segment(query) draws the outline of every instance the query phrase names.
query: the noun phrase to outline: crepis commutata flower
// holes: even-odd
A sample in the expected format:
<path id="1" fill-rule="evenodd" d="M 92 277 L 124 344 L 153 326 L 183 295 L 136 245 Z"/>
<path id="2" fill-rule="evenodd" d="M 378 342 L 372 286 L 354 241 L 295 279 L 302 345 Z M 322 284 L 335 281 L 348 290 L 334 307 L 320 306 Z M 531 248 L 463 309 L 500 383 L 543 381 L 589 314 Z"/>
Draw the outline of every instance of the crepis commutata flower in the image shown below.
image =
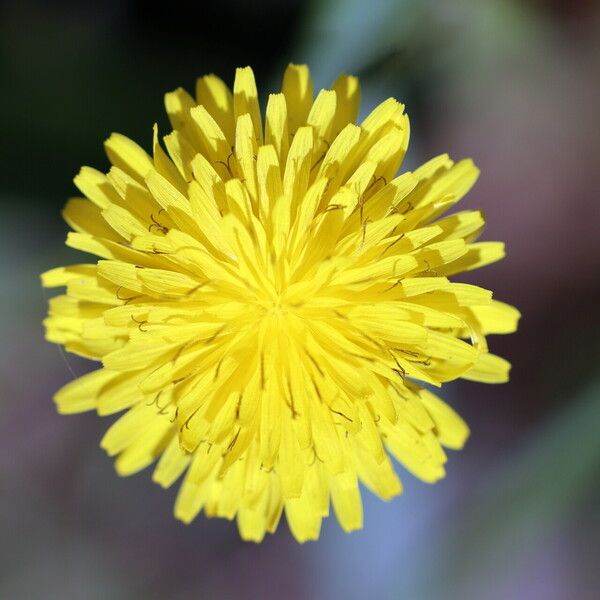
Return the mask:
<path id="1" fill-rule="evenodd" d="M 495 262 L 505 255 L 502 242 L 475 242 L 485 225 L 481 211 L 461 211 L 445 216 L 474 184 L 479 172 L 469 159 L 454 163 L 447 155 L 437 156 L 413 171 L 397 175 L 409 142 L 409 122 L 402 104 L 391 98 L 379 105 L 357 126 L 360 94 L 358 79 L 345 75 L 315 97 L 308 67 L 290 64 L 284 74 L 281 92 L 270 95 L 263 116 L 252 69 L 237 69 L 232 92 L 215 74 L 197 80 L 195 98 L 182 89 L 166 94 L 165 103 L 173 131 L 161 139 L 155 126 L 151 155 L 125 136 L 113 133 L 104 145 L 112 166 L 107 174 L 85 166 L 73 180 L 83 196 L 68 201 L 63 214 L 72 231 L 66 245 L 100 258 L 87 263 L 53 269 L 42 276 L 44 287 L 66 286 L 66 293 L 52 298 L 45 323 L 47 339 L 76 354 L 101 362 L 102 367 L 67 384 L 54 397 L 61 414 L 95 410 L 102 416 L 120 413 L 101 441 L 120 475 L 130 475 L 156 462 L 152 478 L 166 489 L 183 476 L 175 505 L 175 517 L 189 523 L 203 510 L 208 517 L 236 518 L 242 538 L 257 541 L 276 528 L 284 510 L 291 533 L 300 541 L 316 539 L 331 506 L 345 531 L 361 528 L 363 520 L 359 482 L 386 501 L 403 491 L 390 457 L 422 480 L 433 483 L 445 475 L 446 448 L 461 449 L 469 432 L 463 420 L 430 390 L 458 377 L 488 383 L 506 382 L 510 364 L 487 351 L 486 334 L 514 332 L 520 313 L 478 286 L 450 282 L 450 276 Z"/>

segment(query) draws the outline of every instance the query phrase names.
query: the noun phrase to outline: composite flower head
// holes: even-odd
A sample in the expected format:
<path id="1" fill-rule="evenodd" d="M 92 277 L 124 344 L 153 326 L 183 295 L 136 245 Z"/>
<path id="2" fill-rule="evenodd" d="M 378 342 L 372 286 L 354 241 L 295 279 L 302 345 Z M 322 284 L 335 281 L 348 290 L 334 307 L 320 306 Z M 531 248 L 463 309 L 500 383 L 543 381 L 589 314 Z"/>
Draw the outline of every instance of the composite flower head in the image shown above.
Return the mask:
<path id="1" fill-rule="evenodd" d="M 195 98 L 181 88 L 166 95 L 165 104 L 173 130 L 161 140 L 156 125 L 151 153 L 124 136 L 114 133 L 104 144 L 112 166 L 107 174 L 85 166 L 74 180 L 84 197 L 69 200 L 63 214 L 72 229 L 66 244 L 96 257 L 91 262 L 53 269 L 42 276 L 44 286 L 66 286 L 66 292 L 50 300 L 46 337 L 72 352 L 102 363 L 100 368 L 67 384 L 54 397 L 61 413 L 95 410 L 101 415 L 123 413 L 109 428 L 100 444 L 113 457 L 119 474 L 130 475 L 154 463 L 152 479 L 166 488 L 182 477 L 174 514 L 187 523 L 203 510 L 208 517 L 236 518 L 242 538 L 257 541 L 276 528 L 283 510 L 293 535 L 300 541 L 316 539 L 331 505 L 344 531 L 362 527 L 360 483 L 385 500 L 402 493 L 391 457 L 423 481 L 433 482 L 444 476 L 445 450 L 463 447 L 468 427 L 431 389 L 458 378 L 497 384 L 506 381 L 510 364 L 487 351 L 486 334 L 513 332 L 519 317 L 516 309 L 493 299 L 490 290 L 449 280 L 453 274 L 483 266 L 504 257 L 501 242 L 475 242 L 485 225 L 481 211 L 461 211 L 445 216 L 477 180 L 478 171 L 469 159 L 454 163 L 446 154 L 434 158 L 413 171 L 397 175 L 409 143 L 409 122 L 401 103 L 388 98 L 357 125 L 360 93 L 357 78 L 343 75 L 315 97 L 308 68 L 290 64 L 284 74 L 281 92 L 269 96 L 265 113 L 260 108 L 252 69 L 237 69 L 232 92 L 215 74 L 198 79 Z"/>

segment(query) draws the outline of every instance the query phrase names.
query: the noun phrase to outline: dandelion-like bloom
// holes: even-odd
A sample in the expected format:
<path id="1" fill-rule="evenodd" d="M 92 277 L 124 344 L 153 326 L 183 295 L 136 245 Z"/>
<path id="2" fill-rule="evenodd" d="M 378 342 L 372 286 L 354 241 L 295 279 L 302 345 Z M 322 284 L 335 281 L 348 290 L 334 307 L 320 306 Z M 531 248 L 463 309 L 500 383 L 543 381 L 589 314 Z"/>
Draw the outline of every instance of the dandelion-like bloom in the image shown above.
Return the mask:
<path id="1" fill-rule="evenodd" d="M 442 154 L 413 171 L 396 176 L 409 142 L 409 123 L 402 104 L 388 98 L 356 126 L 360 93 L 357 78 L 344 75 L 315 98 L 308 68 L 291 64 L 285 72 L 281 93 L 269 95 L 263 124 L 253 72 L 249 67 L 237 69 L 233 92 L 214 74 L 198 79 L 195 99 L 181 89 L 166 95 L 166 107 L 173 129 L 161 146 L 155 125 L 152 156 L 127 137 L 114 133 L 104 144 L 112 166 L 107 175 L 85 166 L 74 180 L 85 198 L 70 199 L 63 214 L 71 228 L 66 245 L 101 258 L 96 262 L 53 269 L 42 276 L 44 286 L 66 286 L 66 293 L 50 299 L 46 338 L 79 355 L 102 362 L 102 367 L 67 384 L 54 397 L 61 413 L 96 410 L 101 416 L 126 411 L 107 431 L 100 445 L 114 457 L 119 475 L 130 475 L 157 461 L 152 478 L 166 489 L 184 474 L 175 505 L 175 516 L 188 523 L 199 513 L 236 520 L 243 539 L 258 541 L 276 528 L 283 509 L 293 535 L 300 541 L 316 539 L 331 504 L 344 531 L 362 527 L 360 483 L 385 500 L 401 493 L 401 486 L 389 456 L 428 483 L 444 477 L 445 448 L 459 449 L 469 433 L 460 417 L 421 383 L 437 386 L 460 377 L 490 383 L 506 382 L 510 364 L 487 351 L 485 334 L 514 332 L 520 313 L 477 286 L 449 282 L 450 275 L 484 266 L 503 257 L 503 243 L 474 241 L 485 226 L 481 212 L 463 211 L 441 218 L 473 186 L 479 172 L 469 159 L 455 163 Z"/>

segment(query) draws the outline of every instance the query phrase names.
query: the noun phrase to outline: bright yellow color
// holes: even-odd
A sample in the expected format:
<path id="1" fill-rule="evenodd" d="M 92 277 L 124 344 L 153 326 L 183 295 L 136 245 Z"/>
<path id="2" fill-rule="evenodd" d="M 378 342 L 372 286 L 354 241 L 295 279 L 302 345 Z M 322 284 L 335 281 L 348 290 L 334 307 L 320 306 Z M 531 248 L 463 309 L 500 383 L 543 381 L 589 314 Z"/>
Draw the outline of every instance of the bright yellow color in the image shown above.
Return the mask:
<path id="1" fill-rule="evenodd" d="M 445 448 L 462 448 L 469 430 L 459 416 L 419 381 L 436 386 L 459 377 L 496 384 L 508 380 L 509 363 L 488 353 L 485 334 L 514 332 L 520 313 L 510 306 L 494 300 L 488 290 L 449 281 L 448 276 L 499 260 L 504 254 L 502 243 L 475 243 L 485 224 L 481 212 L 465 211 L 441 218 L 473 186 L 479 172 L 469 159 L 455 163 L 443 154 L 414 171 L 396 176 L 408 146 L 409 123 L 402 104 L 388 98 L 356 126 L 360 93 L 358 79 L 344 75 L 315 98 L 308 68 L 290 64 L 283 78 L 282 93 L 270 95 L 263 117 L 251 68 L 237 69 L 233 92 L 214 74 L 198 79 L 196 100 L 181 88 L 166 95 L 166 106 L 173 128 L 161 147 L 155 125 L 152 156 L 123 135 L 113 134 L 104 145 L 113 166 L 107 175 L 85 166 L 74 180 L 85 198 L 70 199 L 63 213 L 71 228 L 66 245 L 100 257 L 96 263 L 57 268 L 41 276 L 45 287 L 66 286 L 66 294 L 52 298 L 46 322 L 47 339 L 79 355 L 102 362 L 103 367 L 66 385 L 54 397 L 62 414 L 96 409 L 101 416 L 126 411 L 109 429 L 100 444 L 116 461 L 117 473 L 128 476 L 158 460 L 152 478 L 166 488 L 183 475 L 174 515 L 188 523 L 203 509 L 207 516 L 235 518 L 243 539 L 258 541 L 276 528 L 283 509 L 294 537 L 300 541 L 316 539 L 331 504 L 344 531 L 363 527 L 359 481 L 386 501 L 402 491 L 388 454 L 423 481 L 433 482 L 444 476 Z"/>

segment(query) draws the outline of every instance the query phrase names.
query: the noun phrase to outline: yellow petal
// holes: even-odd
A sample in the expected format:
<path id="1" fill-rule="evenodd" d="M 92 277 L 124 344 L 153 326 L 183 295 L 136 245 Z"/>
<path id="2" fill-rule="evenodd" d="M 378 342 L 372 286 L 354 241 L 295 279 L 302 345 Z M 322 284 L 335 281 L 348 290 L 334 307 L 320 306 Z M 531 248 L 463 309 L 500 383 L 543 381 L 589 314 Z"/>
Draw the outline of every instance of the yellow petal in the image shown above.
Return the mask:
<path id="1" fill-rule="evenodd" d="M 255 203 L 257 202 L 256 160 L 257 151 L 256 130 L 250 115 L 244 114 L 237 118 L 236 127 L 236 137 L 235 150 L 236 156 L 246 187 Z"/>
<path id="2" fill-rule="evenodd" d="M 277 153 L 280 165 L 285 166 L 289 148 L 289 136 L 287 110 L 286 100 L 284 94 L 270 94 L 269 97 L 266 110 L 265 143 L 273 145 Z"/>
<path id="3" fill-rule="evenodd" d="M 66 285 L 72 279 L 76 279 L 82 277 L 94 277 L 96 273 L 96 269 L 95 265 L 81 264 L 83 265 L 74 265 L 67 267 L 58 267 L 45 272 L 41 276 L 41 282 L 44 287 L 57 287 Z"/>
<path id="4" fill-rule="evenodd" d="M 437 269 L 439 273 L 447 276 L 464 271 L 468 271 L 476 269 L 501 260 L 505 255 L 504 243 L 500 242 L 480 242 L 467 245 L 465 254 L 453 263 Z"/>
<path id="5" fill-rule="evenodd" d="M 182 452 L 179 446 L 178 438 L 174 435 L 162 454 L 153 473 L 153 480 L 164 488 L 168 488 L 178 479 L 188 466 L 190 462 L 190 455 Z"/>
<path id="6" fill-rule="evenodd" d="M 314 133 L 312 127 L 301 127 L 294 136 L 289 151 L 283 179 L 283 185 L 285 194 L 291 197 L 291 214 L 295 215 L 298 208 L 301 204 L 309 185 L 309 179 L 312 162 L 314 139 Z"/>
<path id="7" fill-rule="evenodd" d="M 172 427 L 168 416 L 162 414 L 160 418 L 154 419 L 151 425 L 146 424 L 139 436 L 122 452 L 119 455 L 115 462 L 115 466 L 117 473 L 121 476 L 126 476 L 131 475 L 141 470 L 154 462 L 164 449 L 165 443 L 165 439 Z"/>
<path id="8" fill-rule="evenodd" d="M 336 112 L 333 127 L 334 136 L 345 127 L 348 123 L 355 123 L 358 116 L 360 104 L 360 84 L 357 77 L 341 74 L 331 88 L 336 92 L 337 101 L 336 104 Z"/>
<path id="9" fill-rule="evenodd" d="M 520 316 L 520 312 L 513 306 L 494 300 L 489 305 L 481 306 L 474 306 L 469 309 L 481 328 L 483 334 L 507 334 L 516 331 Z"/>
<path id="10" fill-rule="evenodd" d="M 282 87 L 282 91 L 285 97 L 288 110 L 289 130 L 291 134 L 295 134 L 298 129 L 306 124 L 306 121 L 313 102 L 313 86 L 309 70 L 306 65 L 300 65 L 290 64 L 286 69 L 283 79 Z"/>
<path id="11" fill-rule="evenodd" d="M 234 136 L 233 95 L 228 87 L 220 78 L 213 74 L 199 78 L 196 83 L 196 97 L 199 104 L 203 105 L 224 133 L 229 144 L 233 144 Z"/>
<path id="12" fill-rule="evenodd" d="M 154 166 L 151 157 L 137 144 L 125 136 L 114 132 L 105 143 L 105 150 L 110 160 L 113 165 L 120 168 L 138 181 L 143 181 L 148 171 Z"/>
<path id="13" fill-rule="evenodd" d="M 132 408 L 111 425 L 100 442 L 100 446 L 111 456 L 115 455 L 127 448 L 135 439 L 143 433 L 148 426 L 153 424 L 155 420 L 165 420 L 168 424 L 168 417 L 156 415 L 156 406 L 149 406 L 142 402 Z"/>
<path id="14" fill-rule="evenodd" d="M 336 96 L 335 92 L 326 90 L 321 90 L 318 95 L 313 104 L 307 118 L 307 125 L 312 126 L 315 132 L 315 139 L 322 145 L 317 147 L 317 152 L 325 152 L 325 151 L 332 139 L 333 127 L 333 120 L 335 115 L 336 105 Z"/>
<path id="15" fill-rule="evenodd" d="M 191 172 L 190 165 L 192 160 L 196 154 L 196 151 L 187 139 L 179 131 L 175 130 L 164 137 L 164 142 L 172 162 L 176 167 L 181 177 L 185 181 L 191 181 Z"/>
<path id="16" fill-rule="evenodd" d="M 179 344 L 170 344 L 158 343 L 150 344 L 146 341 L 141 340 L 134 342 L 130 342 L 121 348 L 106 355 L 103 361 L 106 368 L 116 371 L 133 371 L 148 367 L 160 358 L 173 356 Z"/>
<path id="17" fill-rule="evenodd" d="M 78 189 L 88 198 L 101 209 L 105 208 L 112 203 L 118 203 L 119 197 L 108 180 L 106 175 L 90 167 L 82 167 L 78 175 L 74 178 L 74 182 Z"/>
<path id="18" fill-rule="evenodd" d="M 462 378 L 485 383 L 504 383 L 508 381 L 509 377 L 509 373 L 511 366 L 509 362 L 498 356 L 488 353 L 484 353 L 479 356 L 477 363 L 468 371 L 462 375 Z"/>
<path id="19" fill-rule="evenodd" d="M 457 450 L 463 447 L 469 435 L 469 428 L 462 418 L 448 405 L 428 390 L 422 388 L 419 393 L 420 398 L 434 422 L 436 429 L 436 434 L 441 443 L 446 447 Z"/>
<path id="20" fill-rule="evenodd" d="M 137 276 L 138 270 L 134 265 L 120 261 L 102 260 L 98 262 L 98 274 L 108 280 L 117 285 L 136 292 L 142 293 L 144 289 L 142 283 Z"/>
<path id="21" fill-rule="evenodd" d="M 174 186 L 181 192 L 184 192 L 186 188 L 185 181 L 180 172 L 185 170 L 182 164 L 179 171 L 166 154 L 160 145 L 158 137 L 158 126 L 154 123 L 153 132 L 153 142 L 154 168 Z M 181 140 L 181 148 L 177 150 L 183 155 L 183 143 Z"/>
<path id="22" fill-rule="evenodd" d="M 336 516 L 342 528 L 346 532 L 350 532 L 362 528 L 363 524 L 363 520 L 362 503 L 358 486 L 357 481 L 343 481 L 349 477 L 341 478 L 333 477 L 332 494 L 332 502 Z"/>
<path id="23" fill-rule="evenodd" d="M 252 121 L 255 136 L 258 144 L 263 144 L 262 123 L 258 95 L 253 70 L 249 67 L 237 68 L 236 71 L 233 91 L 234 95 L 234 112 L 236 121 L 241 116 L 245 114 L 249 114 Z"/>
<path id="24" fill-rule="evenodd" d="M 179 131 L 188 137 L 190 142 L 195 141 L 193 124 L 191 118 L 190 111 L 196 104 L 195 100 L 182 88 L 175 89 L 175 91 L 165 94 L 165 106 L 172 128 Z"/>
<path id="25" fill-rule="evenodd" d="M 70 382 L 64 386 L 55 394 L 54 398 L 58 411 L 63 414 L 68 414 L 88 411 L 96 408 L 96 398 L 99 392 L 103 387 L 114 379 L 117 374 L 105 369 L 99 369 L 80 377 Z"/>
<path id="26" fill-rule="evenodd" d="M 192 120 L 196 126 L 196 130 L 197 136 L 201 139 L 205 156 L 214 163 L 221 162 L 226 163 L 233 151 L 224 134 L 218 124 L 204 106 L 197 106 L 191 109 L 190 113 Z"/>
<path id="27" fill-rule="evenodd" d="M 112 205 L 102 211 L 102 215 L 107 223 L 111 226 L 113 230 L 126 240 L 129 241 L 136 235 L 145 235 L 148 230 L 134 215 L 124 208 L 114 205 Z"/>

